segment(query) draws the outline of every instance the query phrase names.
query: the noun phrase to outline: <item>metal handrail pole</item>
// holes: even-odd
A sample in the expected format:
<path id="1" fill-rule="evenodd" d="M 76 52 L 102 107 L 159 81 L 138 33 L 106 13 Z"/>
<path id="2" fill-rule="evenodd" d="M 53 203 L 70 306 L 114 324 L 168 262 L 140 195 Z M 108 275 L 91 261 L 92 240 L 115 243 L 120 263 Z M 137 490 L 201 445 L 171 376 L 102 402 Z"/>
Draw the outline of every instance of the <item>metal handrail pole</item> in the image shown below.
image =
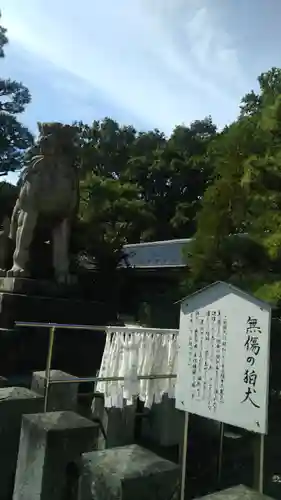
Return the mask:
<path id="1" fill-rule="evenodd" d="M 52 327 L 56 328 L 67 329 L 80 329 L 96 331 L 104 331 L 106 327 L 106 326 L 87 325 L 67 324 L 52 323 L 30 322 L 26 322 L 16 321 L 15 324 L 16 326 L 23 327 L 52 328 Z"/>
<path id="2" fill-rule="evenodd" d="M 22 322 L 18 321 L 15 322 L 16 326 L 25 327 L 51 328 L 52 327 L 64 329 L 82 329 L 92 331 L 102 331 L 106 333 L 111 333 L 120 332 L 133 333 L 164 334 L 168 334 L 177 335 L 179 331 L 178 329 L 168 329 L 150 328 L 134 326 L 128 326 L 110 325 L 104 326 L 88 325 L 66 324 L 52 323 L 30 322 Z"/>
<path id="3" fill-rule="evenodd" d="M 113 376 L 111 377 L 77 377 L 69 379 L 57 380 L 51 380 L 49 381 L 50 385 L 57 384 L 85 383 L 96 382 L 124 381 L 124 377 L 121 377 Z M 143 380 L 164 379 L 170 379 L 175 378 L 178 376 L 175 374 L 162 374 L 156 375 L 150 374 L 152 375 L 143 375 L 137 376 L 138 380 Z"/>
<path id="4" fill-rule="evenodd" d="M 50 328 L 49 337 L 48 353 L 47 357 L 45 373 L 45 380 L 44 401 L 44 410 L 45 414 L 47 412 L 48 402 L 49 391 L 51 383 L 51 367 L 52 363 L 53 351 L 55 336 L 55 329 L 57 329 L 53 326 Z"/>

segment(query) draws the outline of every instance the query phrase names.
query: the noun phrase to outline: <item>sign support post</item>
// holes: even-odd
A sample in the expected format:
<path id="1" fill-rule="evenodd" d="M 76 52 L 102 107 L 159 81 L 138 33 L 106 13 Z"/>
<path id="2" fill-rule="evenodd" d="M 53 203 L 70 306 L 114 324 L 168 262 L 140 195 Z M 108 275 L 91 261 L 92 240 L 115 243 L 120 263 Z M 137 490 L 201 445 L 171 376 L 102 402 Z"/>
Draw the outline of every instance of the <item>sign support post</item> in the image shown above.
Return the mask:
<path id="1" fill-rule="evenodd" d="M 217 479 L 218 485 L 219 487 L 221 483 L 222 469 L 223 453 L 224 435 L 224 423 L 221 422 L 220 424 L 219 443 L 218 465 L 217 472 Z"/>
<path id="2" fill-rule="evenodd" d="M 257 435 L 257 433 L 254 437 L 253 443 L 254 463 L 254 482 L 253 486 L 255 490 L 262 494 L 263 494 L 264 476 L 264 445 L 265 435 L 263 434 Z"/>
<path id="3" fill-rule="evenodd" d="M 184 500 L 185 498 L 185 493 L 186 473 L 187 452 L 188 442 L 188 428 L 189 416 L 188 412 L 185 412 L 184 425 L 183 443 L 182 452 L 181 474 L 181 483 L 180 500 Z"/>

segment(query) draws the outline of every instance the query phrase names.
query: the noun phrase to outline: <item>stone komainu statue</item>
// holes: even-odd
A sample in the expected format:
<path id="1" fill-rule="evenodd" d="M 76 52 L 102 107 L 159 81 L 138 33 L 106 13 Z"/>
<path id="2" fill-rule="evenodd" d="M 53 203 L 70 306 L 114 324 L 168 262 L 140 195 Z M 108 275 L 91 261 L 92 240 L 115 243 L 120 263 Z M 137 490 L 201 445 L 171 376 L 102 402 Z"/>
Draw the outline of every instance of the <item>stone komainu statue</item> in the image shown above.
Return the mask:
<path id="1" fill-rule="evenodd" d="M 18 277 L 30 277 L 29 265 L 30 249 L 36 227 L 42 221 L 48 221 L 48 225 L 51 229 L 53 267 L 56 281 L 66 283 L 69 277 L 69 250 L 70 226 L 79 202 L 79 186 L 78 175 L 75 163 L 76 151 L 77 128 L 57 123 L 38 124 L 39 130 L 39 137 L 37 147 L 38 155 L 32 157 L 24 171 L 20 193 L 13 211 L 10 227 L 10 238 L 14 241 L 15 247 L 12 268 L 7 272 L 7 276 Z"/>

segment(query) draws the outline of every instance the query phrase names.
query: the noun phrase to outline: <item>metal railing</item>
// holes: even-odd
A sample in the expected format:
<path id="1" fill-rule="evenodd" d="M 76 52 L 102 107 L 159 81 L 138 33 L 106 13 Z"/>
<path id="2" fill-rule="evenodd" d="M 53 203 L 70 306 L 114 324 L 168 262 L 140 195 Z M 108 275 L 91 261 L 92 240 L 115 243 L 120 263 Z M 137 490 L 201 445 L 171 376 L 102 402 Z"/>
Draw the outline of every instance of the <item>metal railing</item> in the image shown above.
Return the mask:
<path id="1" fill-rule="evenodd" d="M 96 331 L 107 333 L 122 332 L 131 333 L 137 333 L 172 334 L 178 335 L 178 330 L 174 329 L 162 329 L 137 327 L 105 326 L 84 325 L 34 322 L 24 322 L 18 321 L 14 324 L 19 327 L 44 328 L 49 328 L 49 340 L 47 357 L 45 371 L 44 411 L 47 412 L 50 387 L 51 385 L 60 384 L 85 383 L 96 382 L 122 381 L 125 378 L 116 376 L 108 377 L 101 377 L 97 376 L 93 377 L 72 377 L 68 379 L 56 380 L 51 380 L 51 369 L 56 329 L 64 329 Z M 148 374 L 138 376 L 138 380 L 169 379 L 176 378 L 177 374 Z"/>

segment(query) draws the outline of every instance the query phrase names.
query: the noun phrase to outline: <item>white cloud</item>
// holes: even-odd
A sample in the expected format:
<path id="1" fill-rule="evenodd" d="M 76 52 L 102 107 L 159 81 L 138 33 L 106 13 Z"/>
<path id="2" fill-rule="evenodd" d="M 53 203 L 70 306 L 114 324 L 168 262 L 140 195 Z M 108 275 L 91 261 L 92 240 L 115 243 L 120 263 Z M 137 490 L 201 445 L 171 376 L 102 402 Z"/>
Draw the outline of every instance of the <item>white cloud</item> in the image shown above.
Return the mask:
<path id="1" fill-rule="evenodd" d="M 201 0 L 94 0 L 80 0 L 79 4 L 73 0 L 29 0 L 24 3 L 20 0 L 2 0 L 3 23 L 8 29 L 10 40 L 29 52 L 83 80 L 88 88 L 98 89 L 109 101 L 133 115 L 148 126 L 156 126 L 170 133 L 174 125 L 211 114 L 220 125 L 234 118 L 238 108 L 239 98 L 246 87 L 236 51 L 220 23 Z M 81 87 L 68 80 L 65 84 L 64 91 L 81 93 Z M 63 86 L 63 82 L 58 80 L 54 85 Z"/>

